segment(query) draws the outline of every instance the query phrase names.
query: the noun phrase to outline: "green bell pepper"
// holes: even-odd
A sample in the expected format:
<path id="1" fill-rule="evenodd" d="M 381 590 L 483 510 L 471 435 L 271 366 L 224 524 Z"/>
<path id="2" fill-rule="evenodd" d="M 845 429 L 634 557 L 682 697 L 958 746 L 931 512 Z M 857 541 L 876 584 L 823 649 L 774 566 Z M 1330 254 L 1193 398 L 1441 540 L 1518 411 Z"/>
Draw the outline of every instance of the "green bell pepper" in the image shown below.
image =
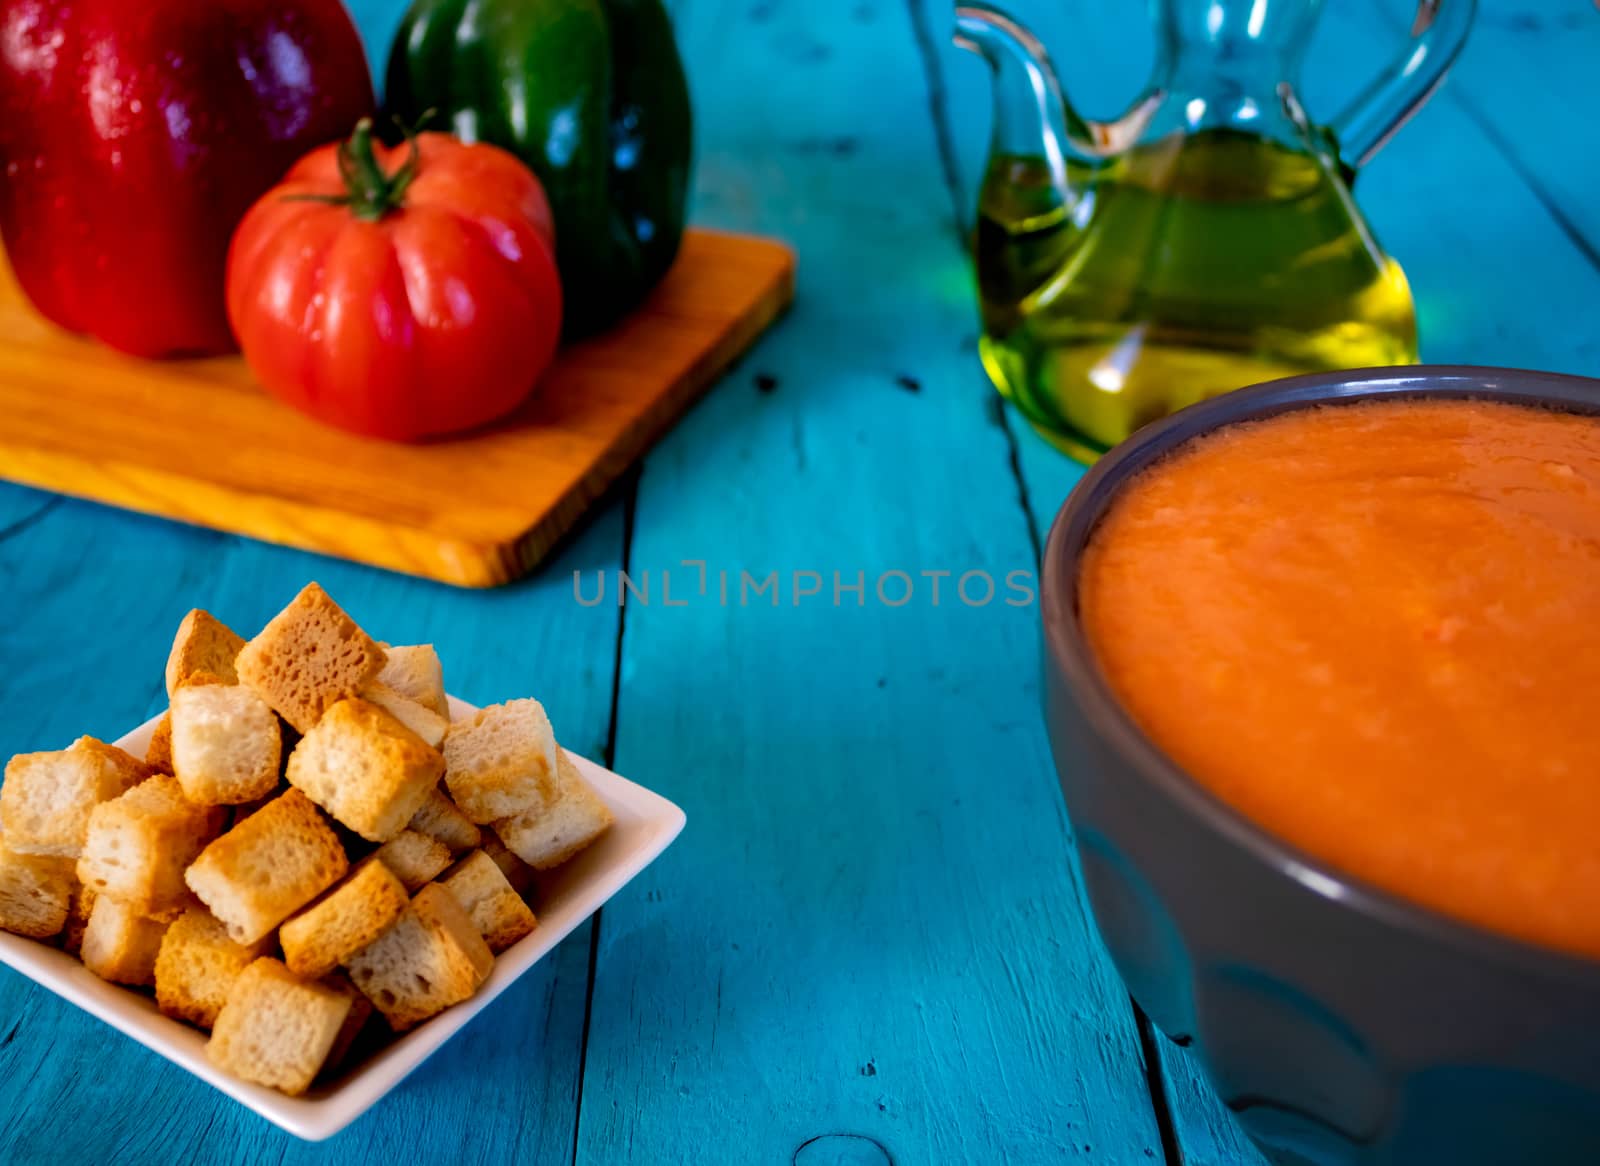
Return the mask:
<path id="1" fill-rule="evenodd" d="M 677 252 L 684 224 L 691 153 L 691 118 L 688 89 L 669 18 L 660 0 L 415 0 L 400 28 L 388 63 L 386 105 L 407 125 L 433 110 L 463 140 L 488 142 L 509 150 L 530 166 L 543 183 L 552 205 L 569 336 L 596 331 L 633 307 L 669 268 Z"/>

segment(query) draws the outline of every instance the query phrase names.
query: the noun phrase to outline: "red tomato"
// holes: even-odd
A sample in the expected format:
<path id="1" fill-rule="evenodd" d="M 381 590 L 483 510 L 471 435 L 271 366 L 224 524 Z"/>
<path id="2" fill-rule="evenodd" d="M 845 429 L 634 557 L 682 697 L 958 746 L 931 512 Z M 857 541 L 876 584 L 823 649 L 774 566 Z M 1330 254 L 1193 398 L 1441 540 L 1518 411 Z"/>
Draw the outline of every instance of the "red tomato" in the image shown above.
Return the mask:
<path id="1" fill-rule="evenodd" d="M 448 135 L 427 132 L 392 150 L 371 142 L 369 123 L 363 122 L 348 142 L 313 151 L 247 213 L 234 236 L 227 268 L 227 312 L 245 358 L 267 391 L 330 425 L 372 436 L 409 441 L 477 426 L 508 413 L 527 396 L 556 351 L 563 316 L 551 212 L 539 180 L 512 155 L 490 145 L 466 145 Z"/>

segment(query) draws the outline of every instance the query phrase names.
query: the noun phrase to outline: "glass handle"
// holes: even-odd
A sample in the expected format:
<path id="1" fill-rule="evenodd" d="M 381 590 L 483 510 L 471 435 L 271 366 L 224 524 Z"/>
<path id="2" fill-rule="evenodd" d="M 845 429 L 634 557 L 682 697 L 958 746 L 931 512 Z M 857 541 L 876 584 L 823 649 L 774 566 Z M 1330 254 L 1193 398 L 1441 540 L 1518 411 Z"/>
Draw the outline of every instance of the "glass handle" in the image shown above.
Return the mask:
<path id="1" fill-rule="evenodd" d="M 1406 46 L 1390 67 L 1362 90 L 1330 125 L 1337 138 L 1342 160 L 1354 170 L 1366 165 L 1397 131 L 1435 92 L 1466 40 L 1476 8 L 1476 0 L 1420 0 Z"/>

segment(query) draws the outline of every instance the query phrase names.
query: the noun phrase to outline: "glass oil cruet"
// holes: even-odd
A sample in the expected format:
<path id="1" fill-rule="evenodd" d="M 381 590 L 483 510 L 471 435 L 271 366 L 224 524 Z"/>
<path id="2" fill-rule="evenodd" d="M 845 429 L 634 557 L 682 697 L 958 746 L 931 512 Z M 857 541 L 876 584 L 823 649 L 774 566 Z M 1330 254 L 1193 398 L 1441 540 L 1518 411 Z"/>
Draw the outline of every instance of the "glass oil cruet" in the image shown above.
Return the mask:
<path id="1" fill-rule="evenodd" d="M 985 57 L 994 74 L 995 128 L 979 201 L 975 247 L 983 330 L 979 351 L 994 383 L 1046 437 L 1076 457 L 1089 461 L 1143 425 L 1198 400 L 1259 381 L 1319 369 L 1414 363 L 1418 357 L 1414 306 L 1404 273 L 1380 248 L 1350 194 L 1350 179 L 1437 87 L 1467 36 L 1476 0 L 1423 0 L 1400 58 L 1327 126 L 1312 124 L 1296 97 L 1296 79 L 1322 0 L 1151 0 L 1159 41 L 1153 80 L 1116 122 L 1090 122 L 1071 109 L 1044 46 L 1019 23 L 984 3 L 956 8 L 957 43 Z"/>

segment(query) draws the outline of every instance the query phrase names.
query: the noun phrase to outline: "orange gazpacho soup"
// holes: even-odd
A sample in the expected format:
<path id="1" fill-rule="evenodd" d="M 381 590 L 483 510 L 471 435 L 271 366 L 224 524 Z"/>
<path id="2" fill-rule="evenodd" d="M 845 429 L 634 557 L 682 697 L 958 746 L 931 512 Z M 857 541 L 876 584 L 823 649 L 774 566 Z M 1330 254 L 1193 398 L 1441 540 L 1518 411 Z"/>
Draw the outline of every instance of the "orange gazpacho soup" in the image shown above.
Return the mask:
<path id="1" fill-rule="evenodd" d="M 1227 427 L 1184 446 L 1131 481 L 1114 502 L 1086 550 L 1079 581 L 1079 617 L 1111 689 L 1154 743 L 1198 782 L 1264 829 L 1347 874 L 1462 921 L 1550 948 L 1600 959 L 1600 418 L 1487 401 L 1416 399 L 1325 405 Z"/>

